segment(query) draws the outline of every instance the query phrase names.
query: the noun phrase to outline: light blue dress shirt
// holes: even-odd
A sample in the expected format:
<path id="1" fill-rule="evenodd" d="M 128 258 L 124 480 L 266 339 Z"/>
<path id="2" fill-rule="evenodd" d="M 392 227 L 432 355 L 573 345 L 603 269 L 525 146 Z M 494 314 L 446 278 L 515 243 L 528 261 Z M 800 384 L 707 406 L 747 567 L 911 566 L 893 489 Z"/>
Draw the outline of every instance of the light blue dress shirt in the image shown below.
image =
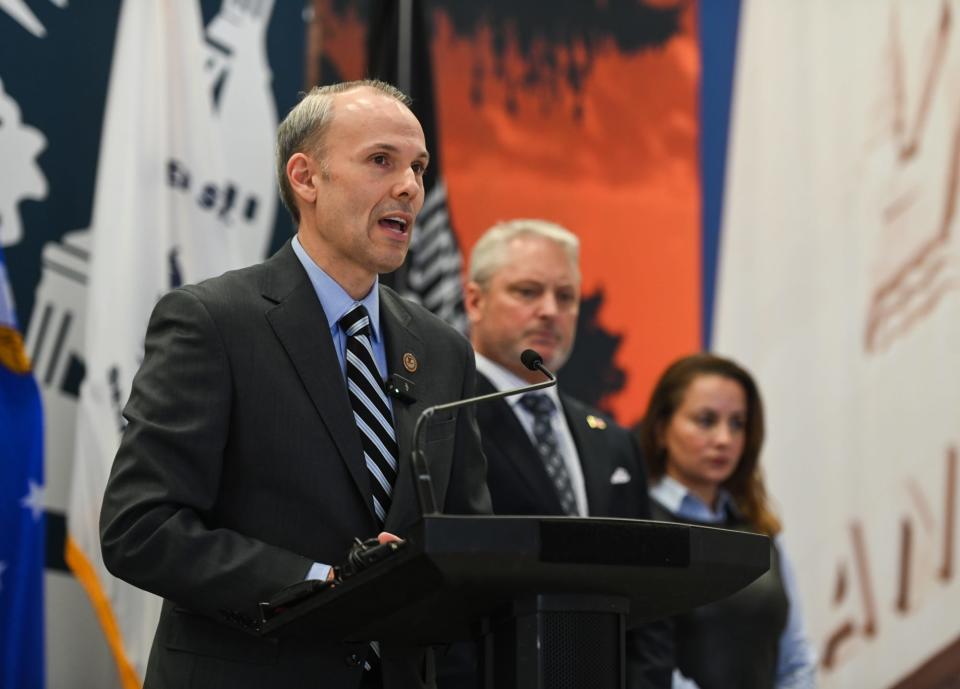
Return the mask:
<path id="1" fill-rule="evenodd" d="M 345 356 L 346 334 L 339 325 L 339 320 L 358 303 L 364 305 L 370 318 L 372 332 L 371 343 L 375 360 L 381 375 L 381 379 L 385 379 L 384 373 L 387 369 L 385 349 L 379 317 L 380 306 L 379 301 L 378 278 L 376 278 L 369 293 L 359 301 L 355 300 L 331 277 L 311 259 L 297 238 L 292 239 L 292 248 L 306 271 L 328 320 L 328 325 L 344 378 L 346 381 L 346 361 Z"/>
<path id="2" fill-rule="evenodd" d="M 779 555 L 781 577 L 789 604 L 787 622 L 779 642 L 776 689 L 814 689 L 816 685 L 816 656 L 805 632 L 793 568 L 786 553 L 781 534 L 773 539 Z M 671 513 L 681 518 L 709 524 L 719 524 L 725 521 L 729 510 L 736 512 L 737 508 L 728 492 L 720 488 L 715 509 L 705 504 L 685 487 L 670 476 L 665 476 L 649 489 L 650 496 Z M 673 689 L 698 689 L 696 683 L 674 671 Z"/>
<path id="3" fill-rule="evenodd" d="M 379 301 L 378 278 L 376 278 L 370 291 L 364 298 L 357 302 L 331 277 L 311 259 L 299 241 L 298 237 L 294 237 L 292 244 L 293 251 L 303 266 L 313 286 L 328 321 L 328 325 L 344 379 L 346 382 L 346 334 L 339 324 L 339 320 L 358 303 L 364 305 L 370 318 L 372 334 L 371 341 L 374 357 L 382 380 L 387 369 L 385 347 L 379 317 L 380 306 Z M 314 563 L 304 579 L 313 579 L 326 580 L 331 569 L 330 564 Z"/>

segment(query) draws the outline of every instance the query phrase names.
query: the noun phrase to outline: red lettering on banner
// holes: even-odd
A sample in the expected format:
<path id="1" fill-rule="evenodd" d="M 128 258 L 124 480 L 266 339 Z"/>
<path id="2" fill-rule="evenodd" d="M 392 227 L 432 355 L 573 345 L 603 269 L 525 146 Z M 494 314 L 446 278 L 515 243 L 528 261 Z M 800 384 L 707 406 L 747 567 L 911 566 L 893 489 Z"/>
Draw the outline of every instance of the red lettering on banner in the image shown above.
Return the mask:
<path id="1" fill-rule="evenodd" d="M 933 587 L 949 585 L 954 579 L 957 485 L 957 448 L 952 446 L 947 449 L 944 461 L 944 490 L 939 524 L 936 519 L 930 501 L 913 478 L 907 479 L 908 511 L 899 522 L 898 578 L 891 610 L 905 617 L 920 609 L 921 594 Z M 824 668 L 829 671 L 842 662 L 845 650 L 855 638 L 871 639 L 880 632 L 880 616 L 867 543 L 862 523 L 854 519 L 850 525 L 850 551 L 838 564 L 831 604 L 832 612 L 837 619 L 827 636 L 821 656 Z"/>

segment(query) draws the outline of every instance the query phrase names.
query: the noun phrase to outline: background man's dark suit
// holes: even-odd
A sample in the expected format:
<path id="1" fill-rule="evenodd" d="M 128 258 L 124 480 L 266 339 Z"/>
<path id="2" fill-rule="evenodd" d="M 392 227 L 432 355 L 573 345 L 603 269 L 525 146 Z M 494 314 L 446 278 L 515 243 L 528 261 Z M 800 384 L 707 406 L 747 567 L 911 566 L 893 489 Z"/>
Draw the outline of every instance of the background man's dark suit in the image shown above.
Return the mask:
<path id="1" fill-rule="evenodd" d="M 646 476 L 639 452 L 631 433 L 597 411 L 561 392 L 560 397 L 564 414 L 579 455 L 590 517 L 651 518 Z M 488 464 L 487 481 L 495 514 L 563 515 L 561 504 L 540 456 L 510 405 L 503 399 L 478 406 L 477 419 Z M 660 621 L 643 625 L 627 633 L 628 661 L 628 686 L 632 689 L 669 687 L 674 663 L 672 629 L 669 622 Z M 495 388 L 487 377 L 477 373 L 477 395 L 494 392 Z"/>
<path id="2" fill-rule="evenodd" d="M 370 647 L 317 640 L 280 642 L 258 638 L 242 629 L 256 614 L 256 603 L 288 585 L 302 580 L 313 562 L 342 563 L 353 537 L 371 537 L 378 532 L 362 450 L 328 323 L 311 283 L 289 244 L 265 263 L 169 293 L 158 304 L 149 323 L 144 360 L 125 411 L 129 423 L 112 471 L 100 519 L 104 559 L 113 574 L 166 598 L 147 673 L 146 687 L 354 687 L 360 684 L 361 665 Z M 398 371 L 416 384 L 416 403 L 393 403 L 400 458 L 399 473 L 384 529 L 402 536 L 418 515 L 409 459 L 413 423 L 423 407 L 471 395 L 474 387 L 474 358 L 469 343 L 432 315 L 381 286 L 381 317 L 389 372 Z M 434 488 L 446 513 L 489 511 L 482 456 L 472 411 L 435 422 L 428 437 Z M 421 649 L 384 645 L 382 651 L 385 689 L 423 687 L 433 674 L 432 659 Z M 402 364 L 405 354 L 416 357 L 417 369 L 409 373 Z"/>
<path id="3" fill-rule="evenodd" d="M 649 501 L 644 469 L 638 462 L 638 453 L 631 434 L 594 410 L 569 396 L 560 393 L 563 410 L 580 458 L 590 516 L 650 518 Z M 487 480 L 495 514 L 530 514 L 563 515 L 561 503 L 536 449 L 507 400 L 498 400 L 478 406 L 477 419 L 488 464 Z M 477 373 L 477 394 L 493 393 L 496 389 L 485 376 Z M 594 427 L 589 426 L 588 419 L 595 419 Z"/>

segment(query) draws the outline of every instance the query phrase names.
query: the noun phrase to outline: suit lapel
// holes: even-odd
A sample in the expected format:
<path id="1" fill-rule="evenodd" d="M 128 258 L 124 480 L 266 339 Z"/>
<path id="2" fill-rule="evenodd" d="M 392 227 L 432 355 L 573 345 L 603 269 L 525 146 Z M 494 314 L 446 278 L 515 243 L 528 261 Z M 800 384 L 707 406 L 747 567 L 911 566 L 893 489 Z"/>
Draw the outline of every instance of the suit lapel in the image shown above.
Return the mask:
<path id="1" fill-rule="evenodd" d="M 552 505 L 550 513 L 563 514 L 563 509 L 558 496 L 548 476 L 539 452 L 533 444 L 509 403 L 505 400 L 497 400 L 481 406 L 478 410 L 478 418 L 485 418 L 480 428 L 488 430 L 483 440 L 498 446 L 506 459 L 520 476 L 540 505 Z M 497 391 L 489 380 L 483 374 L 477 373 L 477 394 L 487 394 Z"/>
<path id="2" fill-rule="evenodd" d="M 565 395 L 561 395 L 561 400 L 569 427 L 577 449 L 584 478 L 585 489 L 591 514 L 598 513 L 610 502 L 611 488 L 608 465 L 603 458 L 606 451 L 599 435 L 603 430 L 590 428 L 587 422 L 587 411 L 579 403 Z"/>
<path id="3" fill-rule="evenodd" d="M 306 390 L 372 515 L 373 511 L 368 477 L 363 458 L 363 450 L 325 314 L 314 289 L 302 266 L 288 243 L 272 258 L 266 262 L 267 276 L 262 290 L 264 297 L 276 304 L 266 312 L 266 317 L 278 339 L 290 358 Z"/>
<path id="4" fill-rule="evenodd" d="M 398 444 L 398 474 L 385 526 L 410 524 L 416 521 L 420 513 L 411 463 L 412 439 L 414 425 L 420 413 L 429 405 L 423 400 L 430 399 L 428 392 L 431 386 L 430 362 L 426 360 L 423 343 L 412 329 L 412 316 L 395 293 L 381 286 L 380 293 L 380 315 L 385 347 L 388 375 L 396 373 L 411 381 L 414 385 L 415 402 L 408 403 L 397 399 L 392 400 L 395 431 Z M 431 471 L 438 503 L 442 498 L 437 472 Z"/>

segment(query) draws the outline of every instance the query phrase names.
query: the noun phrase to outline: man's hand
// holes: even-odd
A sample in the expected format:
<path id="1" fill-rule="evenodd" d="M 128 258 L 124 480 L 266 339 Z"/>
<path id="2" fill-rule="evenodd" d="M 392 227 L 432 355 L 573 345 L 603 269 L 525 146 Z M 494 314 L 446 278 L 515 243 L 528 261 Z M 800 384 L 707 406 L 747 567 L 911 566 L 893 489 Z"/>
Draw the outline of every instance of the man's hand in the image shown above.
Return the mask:
<path id="1" fill-rule="evenodd" d="M 382 532 L 378 534 L 377 539 L 378 543 L 382 544 L 390 542 L 402 542 L 402 539 L 395 535 L 391 533 L 387 532 Z"/>
<path id="2" fill-rule="evenodd" d="M 377 543 L 380 545 L 393 542 L 399 543 L 403 543 L 404 540 L 394 534 L 387 532 L 380 532 L 376 538 Z M 339 573 L 336 568 L 332 568 L 328 574 L 326 581 L 332 581 L 338 577 Z"/>

